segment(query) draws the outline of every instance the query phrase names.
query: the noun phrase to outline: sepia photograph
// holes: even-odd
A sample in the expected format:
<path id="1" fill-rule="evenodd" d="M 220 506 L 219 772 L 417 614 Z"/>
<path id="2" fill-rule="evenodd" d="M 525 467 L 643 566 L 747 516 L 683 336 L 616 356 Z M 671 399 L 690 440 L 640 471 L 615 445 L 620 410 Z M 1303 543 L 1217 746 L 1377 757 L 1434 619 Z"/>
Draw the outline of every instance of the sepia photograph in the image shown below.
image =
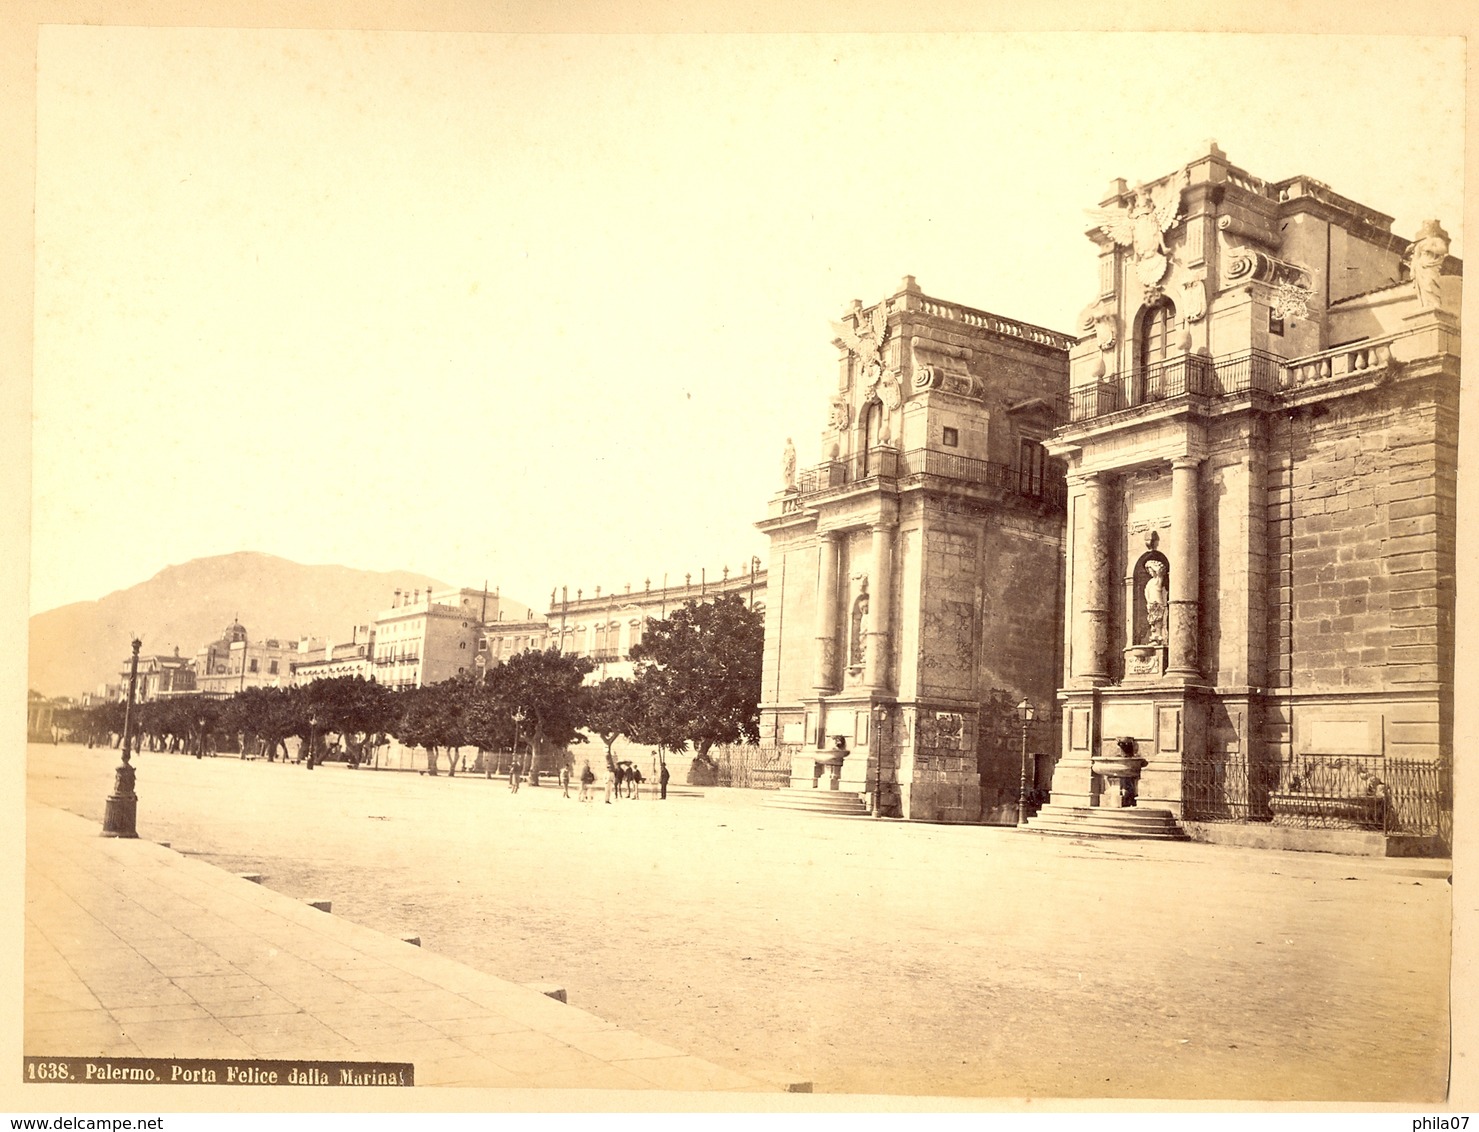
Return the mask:
<path id="1" fill-rule="evenodd" d="M 1461 435 L 1467 40 L 1442 20 L 1425 29 L 1017 26 L 966 19 L 851 26 L 840 9 L 791 23 L 515 6 L 61 6 L 6 34 L 15 146 L 16 335 L 11 588 L 26 755 L 8 770 L 12 980 L 6 1107 L 17 1113 L 111 1112 L 172 1128 L 170 1113 L 1102 1112 L 1446 1113 L 1461 1098 L 1472 978 L 1455 949 L 1476 909 L 1455 868 L 1474 712 L 1461 701 L 1472 470 Z"/>

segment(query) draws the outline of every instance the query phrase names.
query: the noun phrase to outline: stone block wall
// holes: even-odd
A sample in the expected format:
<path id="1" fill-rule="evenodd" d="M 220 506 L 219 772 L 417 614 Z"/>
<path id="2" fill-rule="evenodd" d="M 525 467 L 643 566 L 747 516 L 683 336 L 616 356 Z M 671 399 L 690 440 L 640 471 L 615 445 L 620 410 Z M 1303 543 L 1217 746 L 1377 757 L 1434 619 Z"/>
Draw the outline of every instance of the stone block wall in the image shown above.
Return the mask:
<path id="1" fill-rule="evenodd" d="M 762 668 L 761 705 L 797 705 L 811 693 L 814 670 L 818 553 L 814 528 L 795 528 L 772 535 L 766 598 L 765 637 Z M 762 724 L 768 719 L 773 730 L 774 713 L 762 711 Z"/>
<path id="2" fill-rule="evenodd" d="M 1405 397 L 1359 394 L 1324 416 L 1308 410 L 1275 426 L 1270 470 L 1269 512 L 1279 586 L 1272 635 L 1278 660 L 1272 685 L 1298 692 L 1399 688 L 1438 682 L 1440 621 L 1451 624 L 1451 604 L 1439 584 L 1439 558 L 1452 556 L 1452 539 L 1440 553 L 1439 516 L 1452 525 L 1453 495 L 1440 493 L 1436 471 L 1440 448 L 1435 405 L 1407 389 Z"/>
<path id="3" fill-rule="evenodd" d="M 1269 685 L 1276 699 L 1263 714 L 1261 737 L 1268 757 L 1282 761 L 1300 746 L 1301 719 L 1330 715 L 1369 720 L 1377 735 L 1371 753 L 1431 760 L 1452 751 L 1452 685 L 1456 501 L 1456 406 L 1429 378 L 1352 395 L 1343 401 L 1308 407 L 1273 423 L 1267 477 Z"/>

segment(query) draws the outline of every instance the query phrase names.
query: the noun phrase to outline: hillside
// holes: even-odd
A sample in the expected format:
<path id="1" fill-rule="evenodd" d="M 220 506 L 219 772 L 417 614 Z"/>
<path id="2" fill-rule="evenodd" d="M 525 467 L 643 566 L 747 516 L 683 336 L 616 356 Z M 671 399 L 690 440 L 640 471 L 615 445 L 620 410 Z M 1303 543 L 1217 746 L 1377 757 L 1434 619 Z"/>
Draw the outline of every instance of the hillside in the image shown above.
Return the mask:
<path id="1" fill-rule="evenodd" d="M 77 695 L 106 682 L 117 682 L 134 632 L 142 639 L 142 653 L 193 655 L 198 648 L 218 638 L 234 617 L 240 620 L 253 640 L 271 637 L 293 642 L 304 636 L 346 640 L 353 625 L 370 622 L 376 612 L 390 606 L 394 589 L 447 589 L 444 582 L 405 572 L 373 572 L 332 565 L 308 566 L 262 553 L 244 552 L 199 559 L 166 568 L 149 580 L 96 601 L 74 603 L 30 617 L 29 687 L 46 695 Z"/>

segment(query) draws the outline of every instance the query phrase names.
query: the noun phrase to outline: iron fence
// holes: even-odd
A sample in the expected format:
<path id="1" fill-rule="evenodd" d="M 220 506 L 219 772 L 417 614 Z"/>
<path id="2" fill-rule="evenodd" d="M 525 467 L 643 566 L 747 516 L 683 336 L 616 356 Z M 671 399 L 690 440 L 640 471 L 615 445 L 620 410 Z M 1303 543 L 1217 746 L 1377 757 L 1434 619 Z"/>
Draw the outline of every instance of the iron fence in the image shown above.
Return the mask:
<path id="1" fill-rule="evenodd" d="M 1379 831 L 1392 836 L 1437 838 L 1451 846 L 1453 806 L 1451 768 L 1444 762 L 1376 756 L 1307 754 L 1293 756 L 1283 763 L 1252 761 L 1237 753 L 1186 761 L 1183 765 L 1183 812 L 1188 821 L 1265 822 L 1296 828 L 1334 828 Z"/>
<path id="2" fill-rule="evenodd" d="M 1276 764 L 1250 760 L 1242 753 L 1210 755 L 1201 760 L 1189 760 L 1183 764 L 1183 807 L 1187 820 L 1239 822 L 1269 820 L 1268 799 L 1278 780 L 1279 772 Z"/>
<path id="3" fill-rule="evenodd" d="M 1447 763 L 1410 759 L 1387 759 L 1386 764 L 1386 782 L 1385 826 L 1387 833 L 1439 838 L 1451 847 L 1453 808 L 1451 769 Z"/>
<path id="4" fill-rule="evenodd" d="M 709 753 L 717 765 L 716 785 L 753 789 L 780 789 L 789 785 L 792 754 L 799 749 L 799 744 L 773 744 L 738 744 L 711 748 Z"/>
<path id="5" fill-rule="evenodd" d="M 1381 756 L 1301 754 L 1293 756 L 1284 764 L 1276 790 L 1269 798 L 1274 824 L 1306 828 L 1348 828 L 1382 830 L 1385 822 L 1385 759 Z"/>

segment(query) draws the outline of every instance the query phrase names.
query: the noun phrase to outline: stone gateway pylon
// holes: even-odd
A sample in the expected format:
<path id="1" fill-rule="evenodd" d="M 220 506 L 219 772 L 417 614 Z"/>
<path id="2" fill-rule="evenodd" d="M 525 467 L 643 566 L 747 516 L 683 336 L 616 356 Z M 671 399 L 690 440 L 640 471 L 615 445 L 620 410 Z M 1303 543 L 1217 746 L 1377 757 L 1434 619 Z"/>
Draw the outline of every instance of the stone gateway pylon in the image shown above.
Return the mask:
<path id="1" fill-rule="evenodd" d="M 1440 225 L 1429 221 L 1410 243 L 1391 232 L 1392 218 L 1341 196 L 1311 177 L 1269 183 L 1231 165 L 1213 142 L 1203 156 L 1145 188 L 1114 182 L 1087 234 L 1101 252 L 1098 285 L 1072 352 L 1070 414 L 1046 445 L 1068 468 L 1068 500 L 1061 756 L 1041 823 L 1076 829 L 1131 809 L 1160 810 L 1207 839 L 1345 851 L 1386 851 L 1375 839 L 1441 840 L 1451 816 L 1451 782 L 1460 270 Z"/>
<path id="2" fill-rule="evenodd" d="M 1030 734 L 1029 782 L 1038 791 L 1050 786 L 1054 695 L 1061 663 L 1064 467 L 1044 449 L 1063 408 L 1071 337 L 928 296 L 907 276 L 898 292 L 868 308 L 856 301 L 834 327 L 840 371 L 813 460 L 784 453 L 782 485 L 759 528 L 771 537 L 760 741 L 789 758 L 792 788 L 865 798 L 879 813 L 922 820 L 1016 822 L 1023 752 L 1015 705 L 1024 698 L 1034 702 L 1042 727 Z"/>

